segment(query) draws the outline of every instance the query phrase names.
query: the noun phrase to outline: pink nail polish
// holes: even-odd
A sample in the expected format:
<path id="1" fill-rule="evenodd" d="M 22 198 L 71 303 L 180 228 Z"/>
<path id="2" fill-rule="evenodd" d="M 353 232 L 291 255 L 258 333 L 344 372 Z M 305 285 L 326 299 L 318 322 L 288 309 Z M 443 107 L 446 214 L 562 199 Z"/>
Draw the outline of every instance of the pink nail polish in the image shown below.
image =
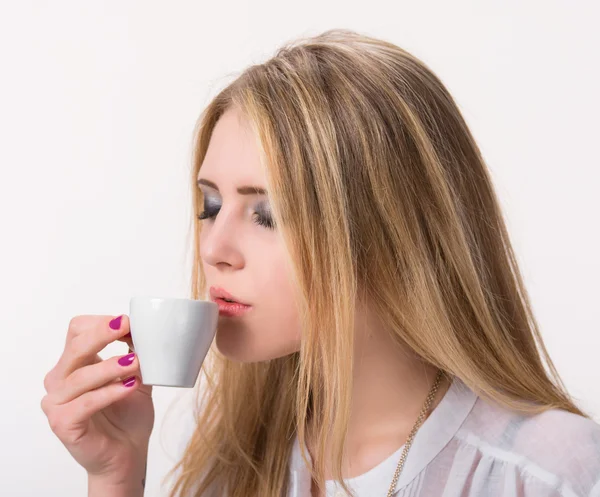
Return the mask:
<path id="1" fill-rule="evenodd" d="M 122 319 L 122 315 L 115 318 L 109 322 L 110 329 L 117 330 L 120 328 Z"/>
<path id="2" fill-rule="evenodd" d="M 135 384 L 136 380 L 135 376 L 122 381 L 125 387 L 131 387 Z"/>
<path id="3" fill-rule="evenodd" d="M 133 361 L 135 357 L 135 353 L 131 353 L 129 354 L 124 356 L 119 359 L 118 362 L 121 366 L 126 366 L 130 365 Z"/>

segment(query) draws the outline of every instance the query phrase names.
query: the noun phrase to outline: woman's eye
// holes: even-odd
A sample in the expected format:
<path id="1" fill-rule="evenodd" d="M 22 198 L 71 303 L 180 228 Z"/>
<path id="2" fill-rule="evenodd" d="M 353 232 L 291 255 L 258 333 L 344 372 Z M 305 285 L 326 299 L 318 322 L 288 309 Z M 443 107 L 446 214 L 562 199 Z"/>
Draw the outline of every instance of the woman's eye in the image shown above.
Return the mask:
<path id="1" fill-rule="evenodd" d="M 271 229 L 275 229 L 275 223 L 270 215 L 266 215 L 256 212 L 253 217 L 254 222 L 259 225 Z M 212 219 L 216 217 L 220 210 L 220 208 L 212 208 L 208 206 L 204 206 L 204 211 L 200 213 L 197 217 L 199 220 Z"/>
<path id="2" fill-rule="evenodd" d="M 274 229 L 275 225 L 273 220 L 271 216 L 267 216 L 256 213 L 256 218 L 255 216 L 254 222 L 259 225 L 263 226 L 269 229 Z"/>
<path id="3" fill-rule="evenodd" d="M 202 220 L 207 219 L 211 219 L 215 217 L 218 213 L 220 209 L 216 209 L 206 208 L 205 206 L 205 210 L 198 215 L 198 219 Z"/>

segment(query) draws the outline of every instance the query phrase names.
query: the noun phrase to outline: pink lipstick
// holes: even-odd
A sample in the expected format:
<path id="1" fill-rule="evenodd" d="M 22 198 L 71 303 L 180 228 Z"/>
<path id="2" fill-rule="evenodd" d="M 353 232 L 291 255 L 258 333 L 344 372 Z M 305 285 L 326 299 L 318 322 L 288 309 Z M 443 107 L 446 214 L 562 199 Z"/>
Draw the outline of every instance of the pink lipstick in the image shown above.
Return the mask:
<path id="1" fill-rule="evenodd" d="M 238 317 L 249 311 L 252 307 L 251 305 L 241 302 L 233 295 L 221 288 L 217 287 L 210 287 L 210 299 L 218 304 L 219 311 L 219 315 L 229 317 Z"/>

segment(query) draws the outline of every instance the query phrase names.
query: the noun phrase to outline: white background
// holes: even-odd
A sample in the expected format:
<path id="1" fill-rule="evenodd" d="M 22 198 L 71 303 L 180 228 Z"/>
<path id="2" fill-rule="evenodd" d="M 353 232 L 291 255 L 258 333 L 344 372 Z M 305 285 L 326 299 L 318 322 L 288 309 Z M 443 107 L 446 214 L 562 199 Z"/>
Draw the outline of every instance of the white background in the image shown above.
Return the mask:
<path id="1" fill-rule="evenodd" d="M 436 72 L 455 97 L 489 164 L 546 344 L 567 385 L 582 406 L 600 420 L 599 225 L 598 118 L 600 114 L 597 9 L 593 1 L 377 1 L 361 2 L 309 0 L 289 5 L 284 2 L 169 2 L 163 1 L 35 2 L 24 1 L 0 3 L 0 204 L 2 234 L 0 280 L 2 350 L 0 432 L 0 494 L 10 496 L 80 496 L 86 493 L 86 474 L 51 432 L 40 406 L 44 377 L 60 356 L 70 318 L 78 314 L 127 314 L 130 295 L 188 296 L 191 212 L 188 182 L 193 124 L 209 99 L 247 65 L 265 60 L 285 41 L 336 27 L 355 29 L 390 40 L 420 57 Z M 191 406 L 176 410 L 173 419 L 163 417 L 173 399 L 189 400 L 189 390 L 155 387 L 157 418 L 151 439 L 146 496 L 163 496 L 158 483 L 174 461 Z M 113 343 L 102 352 L 104 359 L 127 351 L 124 343 Z"/>

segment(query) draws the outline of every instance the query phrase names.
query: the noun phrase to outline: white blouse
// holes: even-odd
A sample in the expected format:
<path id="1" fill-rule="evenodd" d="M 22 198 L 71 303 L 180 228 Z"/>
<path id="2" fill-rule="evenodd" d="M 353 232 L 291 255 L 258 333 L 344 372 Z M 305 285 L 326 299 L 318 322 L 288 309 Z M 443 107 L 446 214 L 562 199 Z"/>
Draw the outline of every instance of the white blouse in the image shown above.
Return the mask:
<path id="1" fill-rule="evenodd" d="M 600 497 L 600 425 L 594 421 L 563 410 L 555 409 L 536 415 L 523 415 L 480 398 L 458 378 L 454 378 L 444 397 L 417 431 L 397 483 L 394 496 L 399 497 Z M 345 480 L 357 497 L 385 497 L 404 446 L 366 473 Z M 290 490 L 287 497 L 310 497 L 311 478 L 307 467 L 301 456 L 298 442 L 296 438 L 290 461 Z M 326 482 L 326 497 L 347 497 L 332 479 Z"/>

